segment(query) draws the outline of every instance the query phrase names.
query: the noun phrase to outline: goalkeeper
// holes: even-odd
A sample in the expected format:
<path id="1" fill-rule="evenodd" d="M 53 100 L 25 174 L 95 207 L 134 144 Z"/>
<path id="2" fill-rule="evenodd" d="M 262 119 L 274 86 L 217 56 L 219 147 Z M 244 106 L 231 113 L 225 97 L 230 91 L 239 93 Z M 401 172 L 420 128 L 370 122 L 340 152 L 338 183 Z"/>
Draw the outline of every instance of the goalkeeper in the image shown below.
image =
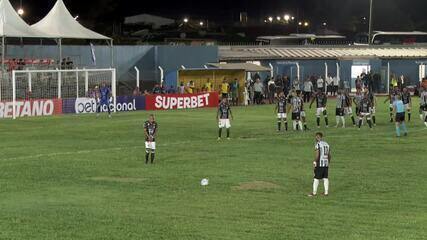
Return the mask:
<path id="1" fill-rule="evenodd" d="M 99 93 L 97 101 L 98 101 L 97 108 L 97 116 L 99 116 L 99 114 L 105 105 L 106 107 L 107 105 L 107 109 L 109 116 L 109 118 L 111 118 L 110 99 L 111 95 L 111 91 L 109 87 L 108 88 L 104 82 L 99 90 Z"/>

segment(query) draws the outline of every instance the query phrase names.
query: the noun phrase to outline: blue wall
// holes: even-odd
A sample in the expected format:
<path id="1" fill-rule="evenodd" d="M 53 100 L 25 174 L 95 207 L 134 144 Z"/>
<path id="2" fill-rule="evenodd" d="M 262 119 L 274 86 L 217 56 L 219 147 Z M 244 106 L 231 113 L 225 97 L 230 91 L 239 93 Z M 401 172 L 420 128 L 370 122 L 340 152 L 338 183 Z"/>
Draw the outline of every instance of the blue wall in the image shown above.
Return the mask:
<path id="1" fill-rule="evenodd" d="M 165 71 L 165 75 L 174 76 L 171 73 L 175 72 L 183 65 L 188 68 L 200 68 L 209 62 L 218 62 L 218 48 L 214 46 L 114 46 L 114 62 L 117 69 L 117 76 L 119 81 L 135 81 L 136 77 L 134 66 L 136 66 L 141 70 L 141 81 L 159 81 L 161 76 L 157 66 L 162 66 Z M 63 57 L 70 57 L 74 62 L 77 67 L 108 68 L 111 62 L 111 50 L 109 46 L 95 46 L 95 53 L 97 60 L 96 65 L 93 65 L 90 46 L 73 46 L 65 45 L 63 48 Z M 15 45 L 7 45 L 6 59 L 19 58 L 31 58 L 35 59 L 44 58 L 58 59 L 59 55 L 57 46 L 25 45 L 21 46 Z M 167 85 L 176 85 L 176 77 L 169 77 Z"/>

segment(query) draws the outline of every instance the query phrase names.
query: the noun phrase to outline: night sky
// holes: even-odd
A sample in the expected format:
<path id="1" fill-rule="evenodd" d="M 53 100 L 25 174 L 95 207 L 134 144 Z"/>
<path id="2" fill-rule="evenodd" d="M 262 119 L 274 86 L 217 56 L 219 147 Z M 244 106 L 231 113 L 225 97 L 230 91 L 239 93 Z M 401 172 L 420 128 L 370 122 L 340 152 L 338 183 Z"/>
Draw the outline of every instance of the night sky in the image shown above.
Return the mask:
<path id="1" fill-rule="evenodd" d="M 237 19 L 239 12 L 244 11 L 248 12 L 249 18 L 258 19 L 271 15 L 282 15 L 286 13 L 297 15 L 302 19 L 307 19 L 314 23 L 327 22 L 329 27 L 333 29 L 341 29 L 347 27 L 364 16 L 368 17 L 369 0 L 260 0 L 218 0 L 212 1 L 168 0 L 156 1 L 138 0 L 63 0 L 73 15 L 79 15 L 81 21 L 90 25 L 107 24 L 122 21 L 123 17 L 143 13 L 150 13 L 179 18 L 186 16 L 197 18 L 208 18 L 212 20 L 226 20 Z M 427 0 L 374 0 L 375 30 L 420 30 L 427 31 Z M 26 13 L 25 20 L 30 23 L 35 22 L 46 14 L 54 4 L 56 0 L 22 0 Z M 21 0 L 11 0 L 13 5 L 18 8 Z"/>

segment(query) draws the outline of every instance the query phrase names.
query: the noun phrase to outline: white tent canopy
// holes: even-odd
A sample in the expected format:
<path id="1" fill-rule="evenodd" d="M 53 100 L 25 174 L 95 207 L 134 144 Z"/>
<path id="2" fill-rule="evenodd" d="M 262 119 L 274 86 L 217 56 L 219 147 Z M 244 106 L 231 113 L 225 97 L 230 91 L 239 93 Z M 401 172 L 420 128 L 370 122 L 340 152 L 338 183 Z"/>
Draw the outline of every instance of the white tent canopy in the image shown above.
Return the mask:
<path id="1" fill-rule="evenodd" d="M 30 28 L 30 26 L 18 15 L 16 11 L 8 0 L 0 0 L 0 37 L 16 37 L 35 38 L 39 38 L 44 36 L 40 33 Z"/>
<path id="2" fill-rule="evenodd" d="M 31 26 L 31 29 L 44 34 L 45 36 L 50 38 L 65 39 L 91 39 L 110 40 L 110 38 L 97 33 L 81 25 L 71 14 L 64 4 L 63 0 L 58 0 L 54 6 L 51 10 L 43 19 L 36 23 Z M 1 0 L 6 1 L 8 0 Z"/>

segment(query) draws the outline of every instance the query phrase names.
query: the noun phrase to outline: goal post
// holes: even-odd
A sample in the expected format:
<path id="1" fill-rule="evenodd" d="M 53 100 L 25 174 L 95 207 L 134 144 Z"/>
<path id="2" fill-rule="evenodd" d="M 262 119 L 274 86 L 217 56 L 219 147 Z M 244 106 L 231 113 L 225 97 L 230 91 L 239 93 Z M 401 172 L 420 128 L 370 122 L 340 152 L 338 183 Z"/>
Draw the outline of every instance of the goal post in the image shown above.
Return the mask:
<path id="1" fill-rule="evenodd" d="M 11 80 L 2 79 L 1 86 L 1 97 L 0 101 L 2 104 L 4 112 L 0 111 L 0 117 L 11 117 L 7 115 L 10 111 L 13 119 L 24 116 L 42 115 L 43 101 L 49 101 L 50 106 L 45 106 L 48 112 L 53 110 L 53 104 L 57 108 L 64 108 L 65 112 L 71 112 L 66 110 L 67 104 L 61 104 L 68 99 L 73 99 L 77 100 L 83 98 L 90 99 L 95 99 L 95 88 L 100 87 L 104 84 L 111 89 L 112 103 L 116 107 L 116 68 L 105 68 L 103 69 L 94 69 L 42 70 L 13 70 L 11 75 Z M 115 108 L 111 109 L 115 112 Z"/>

